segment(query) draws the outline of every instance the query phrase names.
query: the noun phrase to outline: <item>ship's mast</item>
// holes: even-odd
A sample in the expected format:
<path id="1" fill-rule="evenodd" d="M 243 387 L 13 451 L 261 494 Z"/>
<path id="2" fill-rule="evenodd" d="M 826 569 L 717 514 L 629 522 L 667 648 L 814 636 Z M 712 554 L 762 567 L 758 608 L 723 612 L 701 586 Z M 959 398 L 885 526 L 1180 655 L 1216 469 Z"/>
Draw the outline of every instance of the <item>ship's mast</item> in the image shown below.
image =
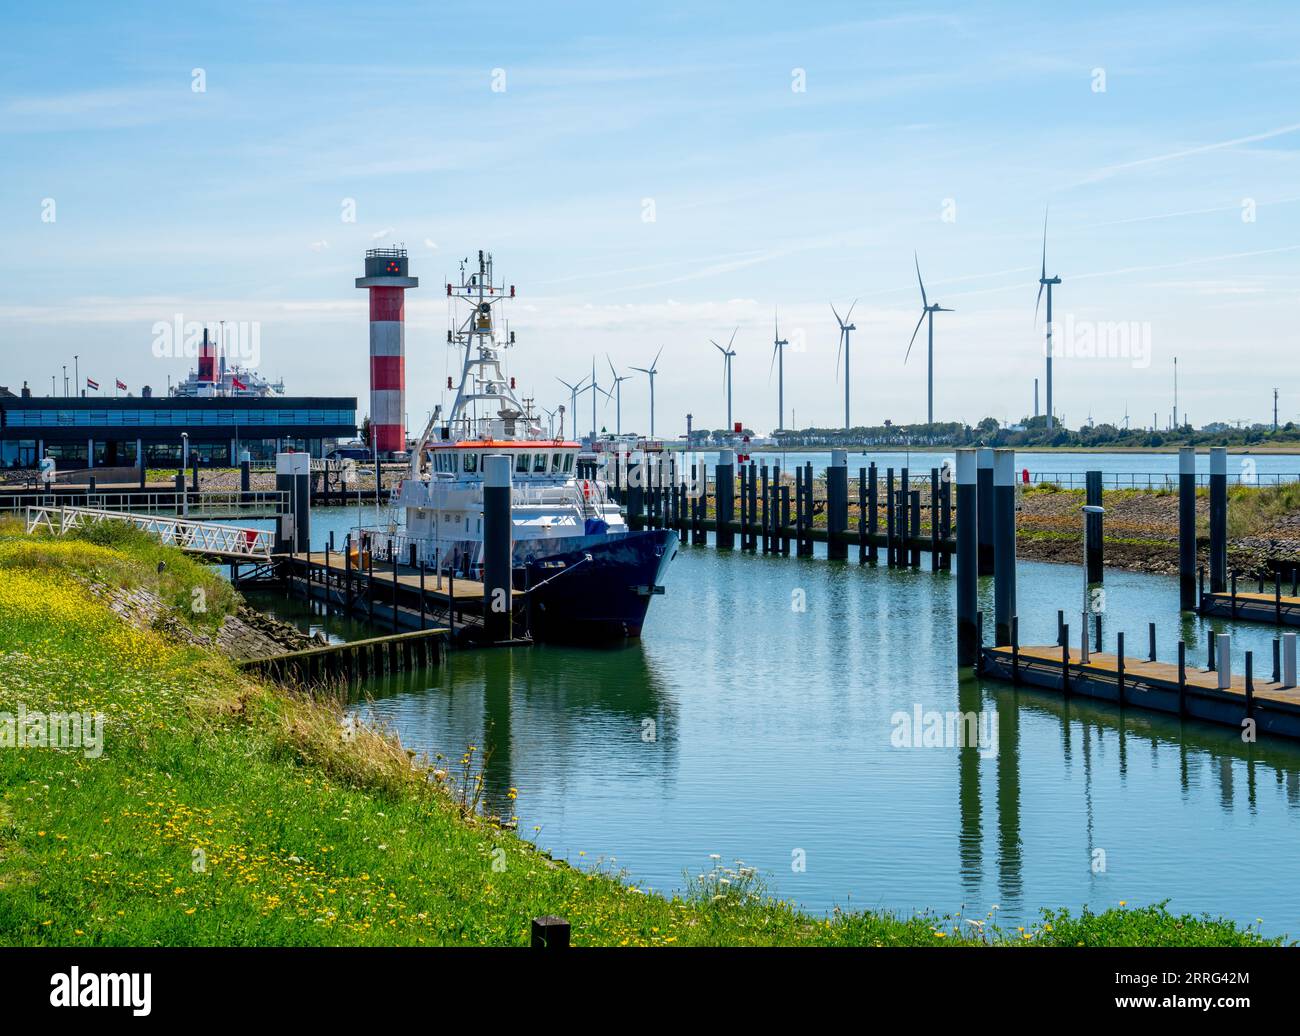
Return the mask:
<path id="1" fill-rule="evenodd" d="M 491 255 L 480 250 L 478 254 L 478 271 L 467 273 L 468 259 L 461 261 L 460 284 L 447 284 L 447 296 L 469 303 L 471 311 L 458 328 L 448 331 L 448 344 L 458 346 L 463 350 L 463 368 L 459 386 L 448 420 L 452 435 L 471 439 L 480 437 L 533 438 L 540 435 L 540 423 L 535 415 L 517 399 L 509 379 L 501 369 L 502 351 L 514 344 L 514 332 L 510 331 L 500 342 L 496 334 L 495 306 L 515 296 L 515 286 L 496 285 L 493 280 L 493 261 Z"/>

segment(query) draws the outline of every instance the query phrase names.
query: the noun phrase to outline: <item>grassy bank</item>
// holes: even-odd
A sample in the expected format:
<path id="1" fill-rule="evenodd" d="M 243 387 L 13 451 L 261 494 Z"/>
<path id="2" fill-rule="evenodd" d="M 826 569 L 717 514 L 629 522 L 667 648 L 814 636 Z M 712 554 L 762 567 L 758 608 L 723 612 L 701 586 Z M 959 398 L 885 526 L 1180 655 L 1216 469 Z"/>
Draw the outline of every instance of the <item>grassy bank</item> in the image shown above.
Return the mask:
<path id="1" fill-rule="evenodd" d="M 867 913 L 815 918 L 765 896 L 759 875 L 717 867 L 675 899 L 652 894 L 614 875 L 581 871 L 551 860 L 511 832 L 467 810 L 443 762 L 416 760 L 382 732 L 344 726 L 338 703 L 296 694 L 244 675 L 218 653 L 189 643 L 179 623 L 209 634 L 238 601 L 227 585 L 208 570 L 122 526 L 102 527 L 89 539 L 27 538 L 17 526 L 0 524 L 0 711 L 87 711 L 107 717 L 102 754 L 38 747 L 0 749 L 0 942 L 31 945 L 346 944 L 523 944 L 531 917 L 556 913 L 570 920 L 577 945 L 950 944 L 993 942 L 1040 944 L 1256 944 L 1259 934 L 1223 921 L 1172 916 L 1159 906 L 1081 915 L 1051 914 L 1027 930 L 999 931 L 993 918 L 894 917 Z M 115 615 L 88 584 L 151 590 L 177 613 L 155 628 L 137 628 Z"/>

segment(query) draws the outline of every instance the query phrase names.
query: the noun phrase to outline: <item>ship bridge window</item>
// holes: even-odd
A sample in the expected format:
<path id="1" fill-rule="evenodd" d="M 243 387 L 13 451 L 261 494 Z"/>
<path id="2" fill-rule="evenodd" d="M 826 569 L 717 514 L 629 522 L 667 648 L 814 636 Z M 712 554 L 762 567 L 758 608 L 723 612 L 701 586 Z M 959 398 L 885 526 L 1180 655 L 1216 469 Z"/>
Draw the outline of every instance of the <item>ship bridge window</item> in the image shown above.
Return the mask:
<path id="1" fill-rule="evenodd" d="M 534 473 L 546 474 L 547 466 L 547 454 L 543 453 L 535 454 L 533 469 Z"/>
<path id="2" fill-rule="evenodd" d="M 571 452 L 564 455 L 564 472 L 568 473 L 572 472 L 574 456 Z"/>
<path id="3" fill-rule="evenodd" d="M 555 474 L 561 471 L 562 458 L 564 455 L 560 453 L 552 453 L 551 468 L 551 473 Z"/>
<path id="4" fill-rule="evenodd" d="M 529 470 L 530 454 L 525 452 L 521 452 L 516 459 L 515 469 L 516 473 L 526 474 Z"/>
<path id="5" fill-rule="evenodd" d="M 478 469 L 478 455 L 474 453 L 466 453 L 464 456 L 464 462 L 463 469 L 465 473 L 475 473 Z"/>

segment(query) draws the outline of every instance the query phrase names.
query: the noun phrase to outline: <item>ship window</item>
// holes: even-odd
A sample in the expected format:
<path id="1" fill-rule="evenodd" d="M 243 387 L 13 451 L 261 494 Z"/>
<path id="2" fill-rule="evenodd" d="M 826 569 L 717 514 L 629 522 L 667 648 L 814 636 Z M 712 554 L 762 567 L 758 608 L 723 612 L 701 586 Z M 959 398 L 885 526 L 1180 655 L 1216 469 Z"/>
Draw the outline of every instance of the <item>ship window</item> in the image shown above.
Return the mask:
<path id="1" fill-rule="evenodd" d="M 552 454 L 551 467 L 551 474 L 560 473 L 563 454 L 559 453 Z"/>
<path id="2" fill-rule="evenodd" d="M 534 473 L 546 474 L 547 454 L 543 453 L 535 454 L 533 469 Z"/>
<path id="3" fill-rule="evenodd" d="M 571 473 L 573 466 L 573 454 L 567 452 L 564 456 L 564 473 Z"/>
<path id="4" fill-rule="evenodd" d="M 527 452 L 522 452 L 517 456 L 515 470 L 517 473 L 526 474 L 529 469 L 530 456 Z"/>
<path id="5" fill-rule="evenodd" d="M 464 464 L 463 469 L 465 473 L 472 473 L 477 471 L 477 466 L 478 456 L 474 453 L 466 453 L 464 456 Z"/>

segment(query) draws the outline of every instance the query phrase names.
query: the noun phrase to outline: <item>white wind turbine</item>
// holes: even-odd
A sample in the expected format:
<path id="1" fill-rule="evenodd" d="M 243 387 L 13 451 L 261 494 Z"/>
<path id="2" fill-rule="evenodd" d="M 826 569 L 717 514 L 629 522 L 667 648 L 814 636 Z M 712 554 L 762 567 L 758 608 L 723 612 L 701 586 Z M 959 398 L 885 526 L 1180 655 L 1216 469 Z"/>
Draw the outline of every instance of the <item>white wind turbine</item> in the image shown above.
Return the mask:
<path id="1" fill-rule="evenodd" d="M 726 427 L 729 433 L 733 427 L 732 416 L 732 360 L 736 354 L 732 347 L 735 336 L 738 331 L 738 326 L 734 331 L 725 349 L 715 341 L 709 340 L 722 353 L 724 360 L 724 377 L 726 396 L 726 408 L 727 412 Z"/>
<path id="2" fill-rule="evenodd" d="M 654 387 L 654 379 L 657 373 L 657 362 L 662 352 L 662 345 L 649 368 L 632 367 L 631 369 L 647 374 L 649 379 L 650 397 L 650 431 L 649 436 L 652 440 L 655 434 L 654 429 L 655 400 Z"/>
<path id="3" fill-rule="evenodd" d="M 839 358 L 841 350 L 844 356 L 845 396 L 844 426 L 847 431 L 851 427 L 850 418 L 850 333 L 856 329 L 856 325 L 849 322 L 852 311 L 856 304 L 856 298 L 849 308 L 844 318 L 840 317 L 832 302 L 831 307 L 840 329 L 839 347 L 837 349 L 837 378 L 838 376 Z"/>
<path id="4" fill-rule="evenodd" d="M 774 308 L 774 342 L 773 363 L 777 366 L 778 378 L 778 421 L 775 429 L 780 432 L 784 427 L 783 367 L 783 349 L 789 344 L 787 340 L 781 338 L 779 332 L 779 322 Z M 771 366 L 770 364 L 769 377 L 769 385 L 771 374 Z"/>
<path id="5" fill-rule="evenodd" d="M 932 425 L 934 420 L 933 406 L 934 361 L 933 350 L 933 315 L 937 312 L 950 312 L 954 310 L 940 306 L 938 303 L 930 304 L 927 298 L 919 267 L 919 261 L 914 252 L 914 257 L 923 306 L 921 316 L 915 329 L 905 357 L 906 362 L 922 323 L 928 321 L 927 423 Z"/>

